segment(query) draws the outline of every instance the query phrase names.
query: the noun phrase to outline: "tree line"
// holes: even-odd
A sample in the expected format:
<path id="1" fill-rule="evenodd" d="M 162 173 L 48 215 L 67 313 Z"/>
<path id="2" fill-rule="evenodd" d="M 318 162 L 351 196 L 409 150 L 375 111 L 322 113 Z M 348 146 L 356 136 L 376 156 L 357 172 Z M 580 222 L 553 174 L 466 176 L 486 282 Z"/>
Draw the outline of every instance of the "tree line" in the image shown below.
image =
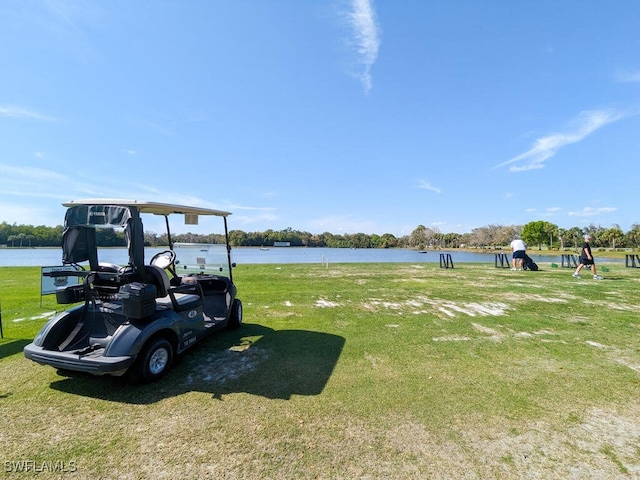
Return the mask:
<path id="1" fill-rule="evenodd" d="M 563 250 L 576 249 L 581 245 L 583 236 L 588 233 L 592 238 L 591 246 L 611 249 L 624 248 L 637 249 L 640 245 L 640 224 L 633 224 L 630 230 L 625 232 L 616 224 L 608 228 L 591 224 L 586 227 L 561 228 L 552 223 L 540 220 L 521 225 L 488 225 L 476 228 L 468 233 L 442 233 L 436 228 L 429 228 L 419 224 L 409 235 L 397 237 L 389 233 L 381 235 L 360 233 L 348 234 L 335 234 L 327 232 L 315 234 L 290 228 L 282 230 L 268 230 L 261 232 L 245 232 L 241 230 L 230 230 L 229 241 L 232 246 L 245 246 L 262 247 L 273 246 L 275 242 L 288 242 L 291 246 L 347 248 L 410 248 L 419 249 L 436 248 L 447 249 L 466 248 L 497 249 L 506 247 L 516 235 L 520 235 L 530 248 L 543 248 Z M 36 226 L 9 224 L 5 221 L 0 224 L 0 244 L 9 247 L 60 247 L 63 227 Z M 224 244 L 224 234 L 203 234 L 188 233 L 171 235 L 174 242 Z M 126 246 L 126 241 L 123 232 L 111 229 L 97 229 L 97 241 L 100 246 Z M 166 234 L 159 235 L 152 232 L 145 232 L 145 243 L 149 246 L 163 246 L 169 243 Z"/>

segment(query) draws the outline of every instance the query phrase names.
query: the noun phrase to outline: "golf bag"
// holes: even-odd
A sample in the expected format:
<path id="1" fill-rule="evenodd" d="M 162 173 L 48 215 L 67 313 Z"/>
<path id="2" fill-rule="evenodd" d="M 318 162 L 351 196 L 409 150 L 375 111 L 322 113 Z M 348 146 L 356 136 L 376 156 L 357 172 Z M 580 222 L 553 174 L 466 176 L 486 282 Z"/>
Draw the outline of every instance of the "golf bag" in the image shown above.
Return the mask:
<path id="1" fill-rule="evenodd" d="M 525 253 L 524 259 L 523 262 L 523 269 L 526 270 L 537 271 L 539 267 L 538 266 L 533 260 L 531 257 L 530 257 Z"/>

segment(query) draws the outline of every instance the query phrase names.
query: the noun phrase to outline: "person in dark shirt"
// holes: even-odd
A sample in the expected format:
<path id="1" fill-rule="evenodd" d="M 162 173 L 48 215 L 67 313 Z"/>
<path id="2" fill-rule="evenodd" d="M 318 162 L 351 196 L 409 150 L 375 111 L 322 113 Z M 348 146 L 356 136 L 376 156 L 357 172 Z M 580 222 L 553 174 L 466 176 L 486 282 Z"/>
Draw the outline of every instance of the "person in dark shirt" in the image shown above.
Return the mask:
<path id="1" fill-rule="evenodd" d="M 579 259 L 580 262 L 572 276 L 575 278 L 580 278 L 579 272 L 581 271 L 584 266 L 589 266 L 593 275 L 593 280 L 600 280 L 604 277 L 597 275 L 595 263 L 591 250 L 590 244 L 591 238 L 588 234 L 584 236 L 584 241 Z"/>

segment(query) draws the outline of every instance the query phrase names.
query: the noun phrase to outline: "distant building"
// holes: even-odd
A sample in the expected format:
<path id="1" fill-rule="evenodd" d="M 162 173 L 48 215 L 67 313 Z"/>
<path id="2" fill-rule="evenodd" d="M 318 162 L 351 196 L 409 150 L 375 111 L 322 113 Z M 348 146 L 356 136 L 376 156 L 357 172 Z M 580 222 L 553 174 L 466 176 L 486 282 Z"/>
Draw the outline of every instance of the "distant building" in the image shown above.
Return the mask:
<path id="1" fill-rule="evenodd" d="M 291 246 L 289 241 L 276 241 L 273 246 L 276 247 L 289 247 Z"/>

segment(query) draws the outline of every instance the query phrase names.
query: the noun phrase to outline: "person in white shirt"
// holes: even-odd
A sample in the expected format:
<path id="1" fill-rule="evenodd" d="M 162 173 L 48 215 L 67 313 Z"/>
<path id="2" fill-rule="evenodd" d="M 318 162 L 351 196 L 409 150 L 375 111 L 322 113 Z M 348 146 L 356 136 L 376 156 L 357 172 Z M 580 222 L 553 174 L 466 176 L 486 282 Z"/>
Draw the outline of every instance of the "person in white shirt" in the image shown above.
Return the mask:
<path id="1" fill-rule="evenodd" d="M 514 239 L 510 245 L 513 251 L 512 260 L 512 270 L 522 270 L 524 266 L 524 261 L 526 250 L 526 243 L 522 240 L 521 240 L 519 235 L 516 235 Z"/>

